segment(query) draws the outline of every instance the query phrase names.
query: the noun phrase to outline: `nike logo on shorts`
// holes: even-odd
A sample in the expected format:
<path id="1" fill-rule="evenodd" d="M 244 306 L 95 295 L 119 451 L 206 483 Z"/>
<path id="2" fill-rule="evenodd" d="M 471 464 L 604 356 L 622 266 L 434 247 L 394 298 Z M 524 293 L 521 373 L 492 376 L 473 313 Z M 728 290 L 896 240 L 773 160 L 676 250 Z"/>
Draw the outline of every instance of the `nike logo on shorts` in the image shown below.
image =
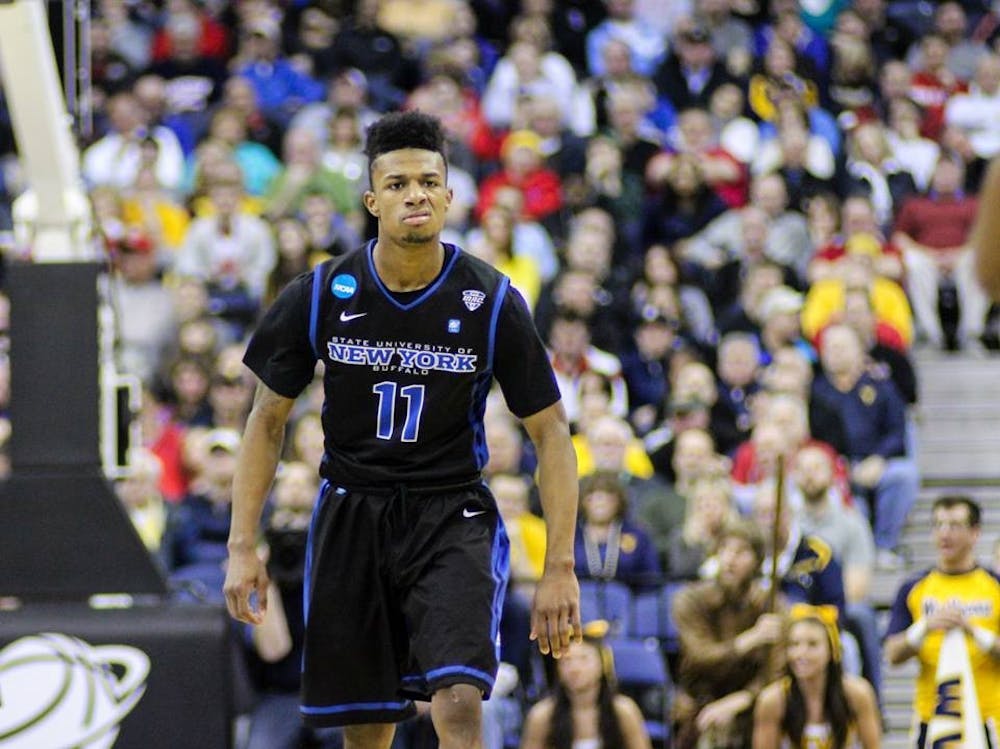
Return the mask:
<path id="1" fill-rule="evenodd" d="M 369 313 L 361 313 L 349 314 L 345 312 L 347 311 L 342 311 L 340 315 L 340 321 L 347 322 L 357 318 L 364 317 Z"/>
<path id="2" fill-rule="evenodd" d="M 480 515 L 485 514 L 486 510 L 473 511 L 466 508 L 463 511 L 463 517 L 468 518 L 472 518 Z"/>

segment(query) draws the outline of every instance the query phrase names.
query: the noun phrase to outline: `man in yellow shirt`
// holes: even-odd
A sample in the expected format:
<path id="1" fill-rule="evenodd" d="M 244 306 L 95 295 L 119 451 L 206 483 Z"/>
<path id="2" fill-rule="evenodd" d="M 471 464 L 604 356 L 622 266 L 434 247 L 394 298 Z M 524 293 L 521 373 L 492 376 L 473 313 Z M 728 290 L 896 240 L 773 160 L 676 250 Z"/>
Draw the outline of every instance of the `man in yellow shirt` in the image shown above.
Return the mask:
<path id="1" fill-rule="evenodd" d="M 975 558 L 975 546 L 981 531 L 981 510 L 978 504 L 966 496 L 948 495 L 939 498 L 932 507 L 933 538 L 937 551 L 937 565 L 905 582 L 899 591 L 892 609 L 885 649 L 889 663 L 899 664 L 913 657 L 918 657 L 920 669 L 916 684 L 915 711 L 919 724 L 915 726 L 915 748 L 925 749 L 928 724 L 935 712 L 955 707 L 947 694 L 939 694 L 936 683 L 937 662 L 945 634 L 952 629 L 964 629 L 980 709 L 991 747 L 998 747 L 996 728 L 1000 715 L 1000 580 L 990 571 L 978 565 Z"/>

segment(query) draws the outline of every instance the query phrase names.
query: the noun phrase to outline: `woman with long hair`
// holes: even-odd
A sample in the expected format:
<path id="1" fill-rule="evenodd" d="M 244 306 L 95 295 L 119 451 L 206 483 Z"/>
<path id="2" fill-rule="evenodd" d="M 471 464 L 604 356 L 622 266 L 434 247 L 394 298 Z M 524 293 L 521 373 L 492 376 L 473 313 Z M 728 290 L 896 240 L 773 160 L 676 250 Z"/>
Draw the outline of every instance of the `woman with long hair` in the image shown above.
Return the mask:
<path id="1" fill-rule="evenodd" d="M 791 608 L 787 644 L 788 675 L 766 687 L 758 697 L 754 713 L 753 749 L 875 749 L 881 745 L 881 726 L 874 691 L 864 679 L 843 673 L 836 607 L 796 604 Z"/>
<path id="2" fill-rule="evenodd" d="M 526 717 L 522 732 L 521 749 L 652 749 L 640 709 L 632 699 L 617 692 L 612 653 L 603 639 L 609 627 L 606 621 L 595 621 L 584 626 L 582 641 L 573 643 L 556 663 L 557 679 L 551 695 L 536 703 Z"/>

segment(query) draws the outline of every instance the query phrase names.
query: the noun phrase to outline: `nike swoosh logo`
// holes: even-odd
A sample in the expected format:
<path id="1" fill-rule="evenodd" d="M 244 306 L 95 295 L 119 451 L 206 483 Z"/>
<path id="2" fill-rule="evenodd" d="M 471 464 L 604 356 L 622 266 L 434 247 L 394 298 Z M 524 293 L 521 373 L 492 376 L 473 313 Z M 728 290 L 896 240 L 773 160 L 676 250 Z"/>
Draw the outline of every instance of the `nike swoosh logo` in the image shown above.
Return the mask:
<path id="1" fill-rule="evenodd" d="M 347 322 L 357 318 L 364 317 L 369 313 L 363 313 L 349 314 L 345 312 L 347 311 L 342 311 L 340 315 L 340 321 Z"/>
<path id="2" fill-rule="evenodd" d="M 467 508 L 463 510 L 463 517 L 468 518 L 476 517 L 476 516 L 484 514 L 486 512 L 485 510 L 475 511 L 471 511 Z"/>

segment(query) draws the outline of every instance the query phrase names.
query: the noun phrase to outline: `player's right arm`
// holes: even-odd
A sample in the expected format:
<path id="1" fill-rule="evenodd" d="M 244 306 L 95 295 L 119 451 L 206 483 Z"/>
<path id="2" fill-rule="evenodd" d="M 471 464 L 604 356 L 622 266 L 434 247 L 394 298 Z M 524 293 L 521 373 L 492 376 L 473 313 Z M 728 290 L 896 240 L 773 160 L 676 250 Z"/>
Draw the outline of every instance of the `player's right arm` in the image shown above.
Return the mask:
<path id="1" fill-rule="evenodd" d="M 996 210 L 1000 202 L 1000 159 L 995 159 L 989 168 L 983 181 L 979 198 L 977 219 L 972 232 L 972 244 L 975 255 L 975 266 L 979 282 L 993 300 L 1000 300 L 1000 211 Z"/>
<path id="2" fill-rule="evenodd" d="M 228 543 L 229 557 L 224 590 L 227 606 L 231 615 L 241 621 L 253 624 L 262 623 L 267 603 L 268 579 L 264 563 L 257 554 L 257 538 L 261 515 L 278 465 L 286 424 L 295 400 L 280 395 L 261 383 L 258 387 L 239 451 L 233 485 L 232 519 Z M 258 606 L 252 607 L 251 596 L 256 593 Z"/>

